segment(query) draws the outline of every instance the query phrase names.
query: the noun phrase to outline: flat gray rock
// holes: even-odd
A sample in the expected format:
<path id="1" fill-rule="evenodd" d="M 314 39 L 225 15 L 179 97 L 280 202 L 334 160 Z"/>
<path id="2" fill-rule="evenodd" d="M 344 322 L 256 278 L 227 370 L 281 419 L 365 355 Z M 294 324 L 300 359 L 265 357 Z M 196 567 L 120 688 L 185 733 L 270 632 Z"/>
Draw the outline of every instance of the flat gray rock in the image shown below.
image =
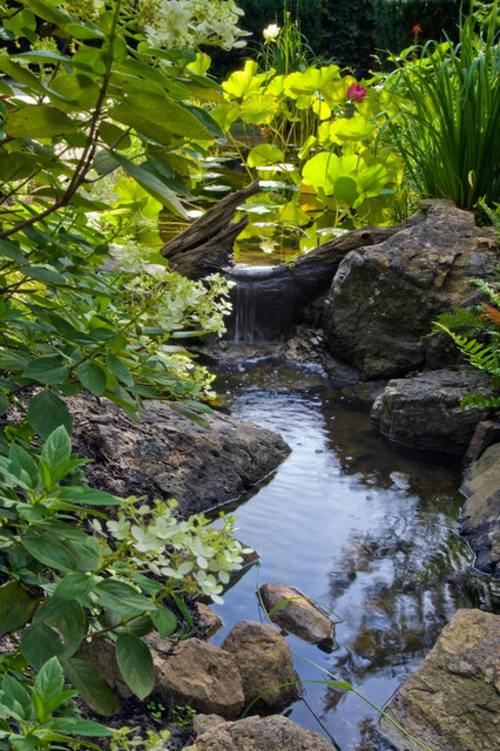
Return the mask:
<path id="1" fill-rule="evenodd" d="M 74 418 L 74 450 L 93 461 L 84 470 L 90 484 L 119 496 L 143 496 L 151 500 L 175 498 L 180 503 L 179 513 L 184 516 L 207 510 L 238 498 L 271 473 L 291 451 L 280 435 L 250 423 L 240 421 L 221 413 L 206 417 L 207 428 L 202 427 L 175 412 L 170 404 L 156 401 L 148 402 L 135 423 L 122 409 L 106 400 L 80 396 L 69 401 L 69 406 Z"/>

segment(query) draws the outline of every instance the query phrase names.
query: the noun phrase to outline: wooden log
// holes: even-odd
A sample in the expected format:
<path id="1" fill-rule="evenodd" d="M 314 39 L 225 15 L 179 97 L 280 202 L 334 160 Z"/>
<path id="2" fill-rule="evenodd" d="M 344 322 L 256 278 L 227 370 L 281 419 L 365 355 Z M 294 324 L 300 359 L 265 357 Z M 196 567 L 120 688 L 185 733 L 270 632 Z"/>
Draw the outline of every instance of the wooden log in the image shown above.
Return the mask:
<path id="1" fill-rule="evenodd" d="M 248 223 L 249 218 L 245 217 L 236 223 L 232 221 L 237 208 L 248 198 L 260 191 L 258 183 L 254 183 L 245 188 L 230 194 L 217 203 L 198 219 L 171 241 L 161 250 L 161 254 L 169 260 L 172 269 L 193 279 L 198 279 L 212 272 L 221 270 L 230 263 L 235 239 Z"/>

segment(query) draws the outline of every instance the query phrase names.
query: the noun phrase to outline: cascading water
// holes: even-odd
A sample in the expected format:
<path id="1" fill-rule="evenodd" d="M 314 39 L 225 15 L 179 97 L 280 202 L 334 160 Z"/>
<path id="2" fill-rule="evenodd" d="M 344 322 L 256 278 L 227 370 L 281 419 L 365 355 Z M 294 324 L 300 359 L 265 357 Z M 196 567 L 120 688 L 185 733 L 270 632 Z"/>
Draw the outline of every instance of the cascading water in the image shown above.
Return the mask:
<path id="1" fill-rule="evenodd" d="M 258 266 L 236 265 L 227 276 L 236 284 L 232 296 L 234 312 L 233 327 L 233 343 L 252 343 L 270 338 L 266 335 L 265 326 L 268 312 L 265 308 L 266 303 L 264 298 L 265 288 L 262 284 L 263 281 L 272 277 L 277 266 Z"/>
<path id="2" fill-rule="evenodd" d="M 255 339 L 256 298 L 256 286 L 255 281 L 236 281 L 235 309 L 234 343 L 253 343 Z"/>

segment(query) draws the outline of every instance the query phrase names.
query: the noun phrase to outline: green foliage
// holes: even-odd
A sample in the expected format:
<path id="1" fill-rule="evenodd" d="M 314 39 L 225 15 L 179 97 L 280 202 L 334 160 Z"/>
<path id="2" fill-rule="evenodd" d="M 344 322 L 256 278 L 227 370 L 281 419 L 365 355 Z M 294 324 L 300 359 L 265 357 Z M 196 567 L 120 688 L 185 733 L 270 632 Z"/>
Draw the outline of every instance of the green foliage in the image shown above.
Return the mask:
<path id="1" fill-rule="evenodd" d="M 374 0 L 374 40 L 377 54 L 385 58 L 384 53 L 388 51 L 394 53 L 398 53 L 409 46 L 416 38 L 419 42 L 430 39 L 442 39 L 444 34 L 453 39 L 456 38 L 460 11 L 462 4 L 462 0 Z"/>
<path id="2" fill-rule="evenodd" d="M 117 0 L 84 18 L 85 9 L 42 1 L 24 0 L 21 6 L 2 8 L 2 22 L 20 45 L 26 37 L 32 46 L 28 52 L 0 53 L 2 131 L 0 135 L 0 408 L 3 415 L 13 403 L 23 416 L 23 438 L 34 432 L 45 438 L 61 423 L 70 431 L 72 421 L 62 398 L 84 389 L 97 396 L 105 396 L 131 412 L 147 397 L 202 398 L 209 393 L 210 376 L 204 368 L 197 366 L 182 344 L 187 338 L 224 330 L 223 315 L 228 311 L 227 284 L 218 276 L 196 284 L 168 271 L 165 259 L 149 248 L 162 246 L 156 227 L 161 211 L 177 220 L 189 216 L 181 198 L 189 198 L 190 174 L 196 167 L 195 153 L 204 153 L 221 131 L 204 109 L 192 103 L 219 98 L 216 86 L 204 75 L 203 56 L 164 49 L 161 33 L 152 47 L 151 33 L 163 19 L 145 19 L 143 3 L 134 7 Z M 50 39 L 37 37 L 34 12 L 52 28 Z M 33 394 L 28 404 L 22 395 Z"/>
<path id="3" fill-rule="evenodd" d="M 452 199 L 460 208 L 472 209 L 481 198 L 490 206 L 499 200 L 500 192 L 500 174 L 498 158 L 500 151 L 500 51 L 497 21 L 499 8 L 497 0 L 493 1 L 490 14 L 479 22 L 478 16 L 471 12 L 461 19 L 459 44 L 455 46 L 451 43 L 426 43 L 416 58 L 417 50 L 408 50 L 397 60 L 398 68 L 385 85 L 393 95 L 393 104 L 397 114 L 390 113 L 386 127 L 405 162 L 411 180 L 424 197 Z"/>
<path id="4" fill-rule="evenodd" d="M 39 749 L 78 748 L 83 744 L 82 738 L 103 737 L 111 737 L 113 732 L 99 723 L 79 717 L 71 700 L 77 695 L 76 691 L 66 689 L 62 665 L 57 657 L 53 656 L 45 662 L 39 671 L 32 685 L 25 686 L 21 681 L 6 672 L 3 676 L 0 691 L 0 749 L 7 751 L 35 751 Z M 101 747 L 85 739 L 85 749 L 98 749 Z"/>
<path id="5" fill-rule="evenodd" d="M 0 573 L 5 582 L 0 588 L 0 633 L 7 634 L 21 630 L 20 651 L 27 664 L 39 672 L 56 657 L 66 678 L 95 711 L 110 715 L 116 708 L 116 699 L 94 668 L 77 654 L 81 644 L 105 635 L 115 647 L 118 666 L 125 681 L 133 693 L 143 700 L 151 691 L 154 681 L 152 655 L 141 637 L 155 630 L 164 638 L 178 631 L 183 614 L 178 607 L 184 594 L 194 595 L 202 593 L 217 601 L 232 571 L 241 568 L 244 550 L 231 536 L 234 521 L 224 517 L 218 530 L 202 514 L 180 521 L 174 516 L 175 502 L 157 502 L 149 506 L 133 498 L 124 501 L 108 494 L 73 482 L 74 472 L 85 462 L 72 456 L 70 438 L 61 425 L 48 438 L 39 454 L 33 454 L 14 442 L 7 456 L 0 456 Z M 109 522 L 100 510 L 115 506 L 115 513 Z"/>
<path id="6" fill-rule="evenodd" d="M 371 57 L 374 51 L 374 13 L 373 0 L 323 0 L 321 51 L 342 66 L 366 73 L 373 66 Z"/>
<path id="7" fill-rule="evenodd" d="M 486 407 L 500 409 L 500 266 L 493 271 L 493 281 L 475 280 L 485 299 L 479 307 L 472 309 L 455 308 L 440 315 L 434 325 L 433 332 L 445 332 L 453 341 L 469 364 L 481 371 L 489 378 L 492 392 L 491 396 L 480 392 L 466 396 L 463 401 L 463 407 Z"/>

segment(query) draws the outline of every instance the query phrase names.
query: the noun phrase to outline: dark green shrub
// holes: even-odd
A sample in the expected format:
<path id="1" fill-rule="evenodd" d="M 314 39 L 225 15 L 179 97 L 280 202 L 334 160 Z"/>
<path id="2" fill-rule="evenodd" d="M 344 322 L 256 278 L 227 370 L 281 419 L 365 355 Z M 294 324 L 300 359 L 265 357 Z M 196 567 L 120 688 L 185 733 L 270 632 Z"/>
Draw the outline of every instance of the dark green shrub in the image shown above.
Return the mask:
<path id="1" fill-rule="evenodd" d="M 415 37 L 415 27 L 422 29 L 418 34 L 418 41 L 443 38 L 443 31 L 454 40 L 457 35 L 457 27 L 461 4 L 461 0 L 373 0 L 374 18 L 374 45 L 377 51 L 398 53 L 412 43 Z"/>
<path id="2" fill-rule="evenodd" d="M 361 72 L 366 71 L 372 66 L 371 56 L 374 51 L 374 5 L 373 0 L 323 0 L 322 15 L 322 25 L 321 52 L 339 64 Z"/>

